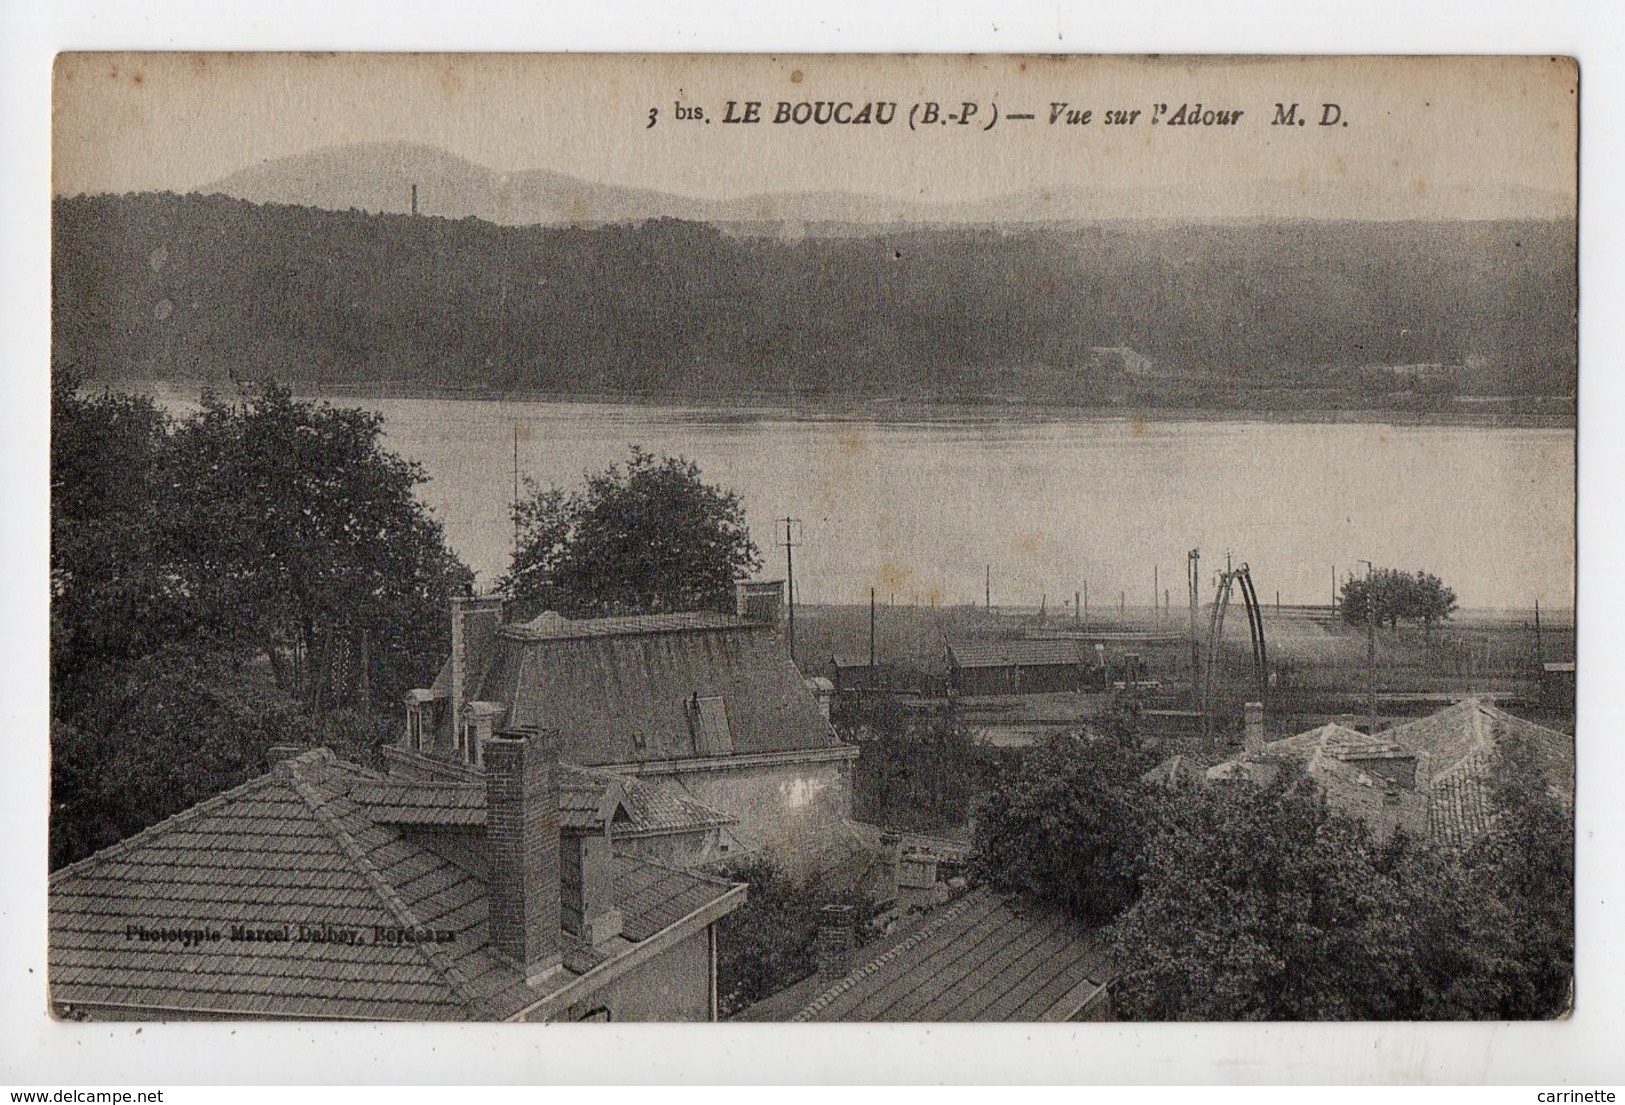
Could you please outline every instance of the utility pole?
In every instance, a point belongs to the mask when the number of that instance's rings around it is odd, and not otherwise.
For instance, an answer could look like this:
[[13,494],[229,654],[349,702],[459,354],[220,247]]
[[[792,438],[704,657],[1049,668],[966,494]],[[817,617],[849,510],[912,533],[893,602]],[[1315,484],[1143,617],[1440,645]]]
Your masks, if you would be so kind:
[[875,630],[876,626],[876,588],[870,587],[869,632],[869,678],[872,684],[876,660]]
[[1367,607],[1368,651],[1367,676],[1368,711],[1369,716],[1368,731],[1369,735],[1375,735],[1377,727],[1375,668],[1375,623],[1377,608],[1374,575],[1374,566],[1371,561],[1361,560],[1367,567]]
[[783,520],[785,527],[784,545],[786,554],[788,602],[787,606],[788,614],[787,624],[788,632],[788,643],[791,660],[795,662],[795,616],[796,596],[793,569],[793,549],[800,543],[793,540],[793,528],[800,521],[787,516]]
[[1200,576],[1200,556],[1199,549],[1191,549],[1187,555],[1191,651],[1193,692],[1200,694],[1200,645],[1198,633],[1198,619]]
[[1082,603],[1081,592],[1075,591],[1074,600],[1074,620],[1081,622],[1082,612]]
[[1542,632],[1539,603],[1537,597],[1534,608],[1534,622],[1536,653],[1536,661],[1537,675],[1544,680],[1544,665]]
[[1082,602],[1084,614],[1084,621],[1087,622],[1089,594],[1088,589],[1088,583],[1086,579],[1083,584],[1082,597]]
[[1154,564],[1153,573],[1153,602],[1152,606],[1154,615],[1158,604],[1158,598],[1161,594],[1160,581],[1160,566]]
[[989,613],[991,610],[991,565],[987,564],[985,570],[985,608]]
[[[516,570],[520,552],[519,481],[518,448],[519,434],[519,428],[516,422],[513,428],[512,500],[512,507],[514,531],[514,564]],[[415,185],[414,187],[414,203],[415,201]]]

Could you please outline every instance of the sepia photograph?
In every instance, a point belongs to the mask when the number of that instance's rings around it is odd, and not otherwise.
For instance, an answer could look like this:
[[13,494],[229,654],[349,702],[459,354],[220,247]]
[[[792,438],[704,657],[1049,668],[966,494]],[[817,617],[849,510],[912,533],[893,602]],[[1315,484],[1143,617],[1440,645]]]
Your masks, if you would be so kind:
[[59,54],[51,84],[48,1015],[60,1022],[1392,1022],[1565,1020],[1586,1009],[1575,961],[1576,750],[1606,737],[1576,727],[1579,69],[1572,57],[112,53]]

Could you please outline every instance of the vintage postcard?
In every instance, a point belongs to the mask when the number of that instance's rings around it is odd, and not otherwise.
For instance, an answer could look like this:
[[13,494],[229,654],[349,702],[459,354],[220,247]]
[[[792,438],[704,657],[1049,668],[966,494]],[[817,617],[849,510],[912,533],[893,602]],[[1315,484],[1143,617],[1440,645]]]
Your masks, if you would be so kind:
[[1578,68],[1570,58],[65,54],[54,69],[52,234],[50,1012],[62,1020],[971,1022],[1545,1020],[1584,1008],[1574,958]]

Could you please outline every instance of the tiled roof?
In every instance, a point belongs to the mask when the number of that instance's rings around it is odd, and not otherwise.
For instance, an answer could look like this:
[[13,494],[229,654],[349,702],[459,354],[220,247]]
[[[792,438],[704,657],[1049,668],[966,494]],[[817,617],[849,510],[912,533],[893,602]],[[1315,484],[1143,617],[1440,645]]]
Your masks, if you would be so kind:
[[624,636],[705,630],[750,628],[755,623],[737,616],[718,612],[704,611],[573,620],[549,611],[530,621],[503,627],[504,636],[528,640],[557,640]]
[[738,818],[708,806],[686,793],[677,781],[670,779],[630,779],[624,790],[622,807],[627,815],[627,820],[617,822],[612,834],[660,834],[737,824]]
[[534,725],[560,733],[560,760],[585,766],[686,759],[702,756],[686,706],[695,698],[721,697],[734,755],[839,749],[840,743],[774,630],[723,615],[700,613],[573,623],[591,630],[536,634],[504,630],[496,658],[477,685],[470,684],[470,697],[509,704],[508,726]]
[[623,936],[633,941],[645,940],[700,909],[731,889],[733,883],[669,867],[645,859],[616,855],[611,866],[616,905],[623,913]]
[[[346,793],[376,781],[318,749],[58,872],[50,878],[49,970],[52,1001],[60,1007],[96,1007],[162,1014],[388,1020],[502,1019],[513,1015],[589,968],[597,952],[566,946],[567,970],[548,988],[532,989],[488,945],[484,882],[370,817],[365,806]],[[617,857],[613,891],[627,941],[638,942],[730,891],[729,884]],[[451,932],[446,942],[388,942],[379,933]],[[143,931],[174,936],[187,929],[217,935],[201,941],[141,937]],[[249,930],[262,930],[282,939],[249,940]],[[299,926],[339,940],[306,939]]]
[[1400,828],[1413,838],[1423,838],[1428,830],[1428,798],[1425,791],[1393,785],[1383,778],[1369,773],[1355,764],[1324,756],[1310,766],[1310,775],[1320,787],[1329,804],[1347,817],[1362,821],[1378,840],[1387,840]]
[[1495,749],[1508,739],[1522,740],[1549,785],[1572,800],[1574,784],[1574,741],[1571,736],[1519,718],[1479,698],[1470,698],[1433,714],[1396,727],[1383,735],[1405,747],[1428,754],[1433,776],[1440,776],[1475,757],[1483,757],[1486,770]]
[[404,782],[392,780],[360,781],[349,789],[349,797],[362,806],[373,820],[390,824],[481,825],[485,824],[485,799],[483,783],[458,783]]
[[951,664],[961,668],[1027,666],[1076,665],[1081,661],[1076,641],[1064,639],[1046,640],[1017,639],[1013,640],[982,640],[950,642],[948,648]]
[[1102,986],[1109,972],[1105,941],[1098,931],[1090,932],[1063,915],[1042,909],[1027,909],[984,888],[975,890],[918,922],[858,951],[850,974],[835,980],[809,980],[746,1011],[739,1020],[847,1021],[1036,1021],[1064,1019],[1076,1013]]
[[1429,834],[1435,842],[1449,849],[1461,849],[1467,847],[1485,835],[1491,826],[1496,813],[1494,800],[1489,786],[1487,765],[1470,757],[1451,770],[1434,778],[1430,788],[1427,812]]
[[[606,817],[614,818],[614,835],[654,835],[698,830],[737,823],[737,818],[716,810],[687,795],[676,781],[663,779],[637,779],[560,764],[554,768],[563,827],[579,830],[603,828]],[[360,804],[374,821],[394,825],[484,825],[486,809],[483,783],[398,781],[385,779],[356,781],[347,788],[348,797]]]
[[1174,787],[1201,780],[1204,773],[1201,767],[1182,754],[1177,754],[1164,760],[1141,775],[1141,781],[1148,784]]

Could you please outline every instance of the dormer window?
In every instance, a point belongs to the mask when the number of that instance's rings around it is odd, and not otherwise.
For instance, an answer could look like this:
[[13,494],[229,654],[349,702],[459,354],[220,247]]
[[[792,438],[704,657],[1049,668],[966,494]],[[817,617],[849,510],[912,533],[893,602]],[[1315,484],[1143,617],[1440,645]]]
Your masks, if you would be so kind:
[[720,695],[702,695],[695,693],[688,701],[685,709],[696,754],[703,756],[718,756],[733,754],[733,743],[724,698]]

